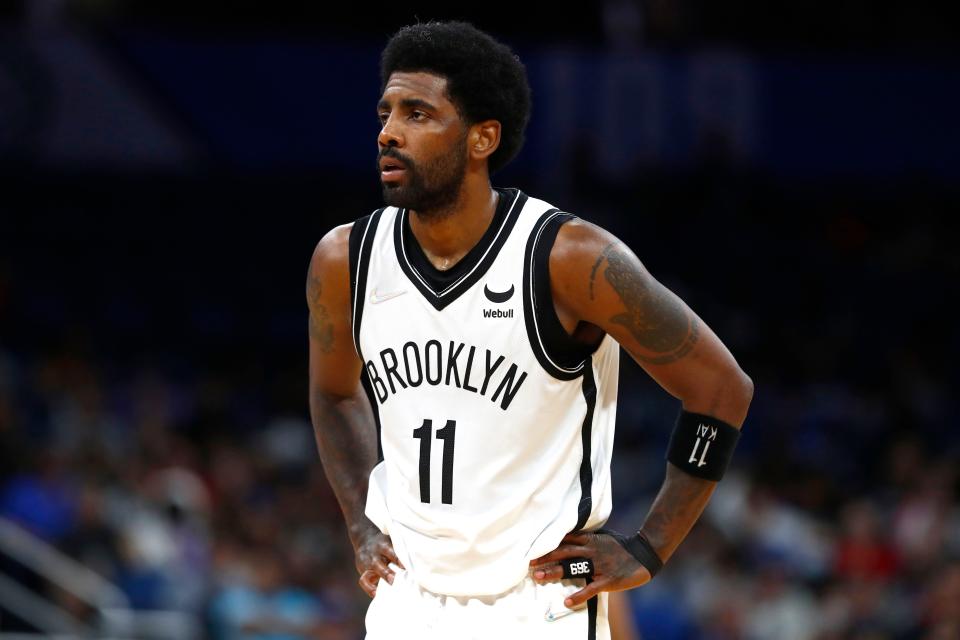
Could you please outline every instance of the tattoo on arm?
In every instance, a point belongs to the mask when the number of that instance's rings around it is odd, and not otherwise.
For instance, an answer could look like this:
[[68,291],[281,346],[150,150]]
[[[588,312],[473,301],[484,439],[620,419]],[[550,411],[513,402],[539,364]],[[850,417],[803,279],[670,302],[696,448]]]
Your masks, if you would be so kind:
[[309,334],[318,344],[322,352],[329,353],[333,346],[333,325],[326,307],[320,303],[322,289],[320,280],[311,273],[308,277],[307,288],[307,295],[309,310]]
[[602,262],[614,248],[615,244],[612,242],[606,245],[592,267],[590,275],[589,288],[589,296],[590,300],[594,300],[594,283],[597,270]]
[[699,324],[696,317],[688,313],[681,301],[669,291],[634,269],[622,252],[604,250],[608,266],[603,274],[626,307],[626,311],[611,317],[610,321],[625,326],[641,346],[656,355],[633,354],[639,359],[650,364],[666,364],[676,361],[688,354],[699,339]]
[[343,512],[351,540],[356,547],[365,533],[369,533],[373,526],[364,514],[369,474],[372,468],[377,464],[378,451],[375,421],[365,397],[342,400],[333,400],[321,393],[312,393],[310,400],[311,417],[322,466]]
[[717,485],[716,482],[694,477],[673,466],[668,464],[666,478],[641,529],[656,550],[662,561],[666,561],[681,543],[702,513]]

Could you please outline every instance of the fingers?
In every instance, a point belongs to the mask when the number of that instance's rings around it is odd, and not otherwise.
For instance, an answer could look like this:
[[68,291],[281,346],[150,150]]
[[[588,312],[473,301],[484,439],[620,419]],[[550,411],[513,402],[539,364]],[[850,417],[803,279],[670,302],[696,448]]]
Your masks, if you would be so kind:
[[381,545],[380,553],[389,561],[397,565],[401,568],[405,569],[404,565],[400,561],[391,543],[388,538]]
[[589,546],[589,538],[587,534],[571,534],[566,535],[556,549],[550,553],[544,555],[531,561],[529,565],[533,566],[547,562],[554,561],[550,559],[552,555],[565,548],[575,548],[581,550],[578,555],[583,555],[582,550]]
[[372,599],[376,594],[376,587],[379,581],[380,577],[377,573],[371,570],[363,571],[363,573],[358,581],[359,584],[365,593]]
[[572,594],[564,600],[564,605],[569,608],[574,608],[580,606],[596,595],[603,591],[610,581],[607,579],[602,578],[589,583],[582,589]]
[[560,560],[577,557],[587,557],[592,558],[594,554],[594,550],[590,547],[578,545],[568,545],[564,544],[547,554],[531,561],[530,565],[536,567],[542,564],[556,563]]
[[557,581],[563,578],[563,568],[559,565],[547,565],[534,570],[533,576],[534,580],[540,582]]
[[381,553],[373,558],[370,562],[368,568],[364,570],[358,582],[362,589],[366,592],[369,597],[373,598],[376,594],[377,586],[381,578],[385,580],[391,585],[395,582],[395,572],[389,567],[388,563],[393,562],[402,568],[403,567],[389,543],[380,548]]
[[381,536],[381,540],[369,541],[357,549],[357,568],[361,575],[358,581],[359,585],[370,598],[375,596],[380,579],[386,580],[388,584],[393,584],[395,579],[395,572],[390,566],[390,562],[399,567],[404,568],[393,547],[389,537]]
[[394,572],[384,561],[381,557],[377,557],[372,562],[368,570],[375,572],[380,577],[386,580],[389,584],[393,584],[395,576]]

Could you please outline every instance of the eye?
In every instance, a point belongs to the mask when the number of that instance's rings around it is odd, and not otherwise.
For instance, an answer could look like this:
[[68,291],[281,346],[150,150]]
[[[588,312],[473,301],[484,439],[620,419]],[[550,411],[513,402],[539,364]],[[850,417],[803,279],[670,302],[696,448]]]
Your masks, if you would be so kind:
[[386,122],[389,117],[389,113],[379,113],[378,116],[378,120],[381,126],[383,126]]
[[421,121],[427,119],[428,117],[426,113],[418,110],[413,110],[410,115],[410,118],[415,121]]

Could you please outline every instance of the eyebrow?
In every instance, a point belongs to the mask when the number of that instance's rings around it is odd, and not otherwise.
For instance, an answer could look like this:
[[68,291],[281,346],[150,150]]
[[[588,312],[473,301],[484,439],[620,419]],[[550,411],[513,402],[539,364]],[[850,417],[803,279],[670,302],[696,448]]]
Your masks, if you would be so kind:
[[[400,106],[408,109],[419,108],[435,112],[439,109],[434,105],[422,99],[416,98],[407,98],[400,100]],[[388,100],[382,99],[378,102],[377,109],[378,111],[391,108],[391,104]]]

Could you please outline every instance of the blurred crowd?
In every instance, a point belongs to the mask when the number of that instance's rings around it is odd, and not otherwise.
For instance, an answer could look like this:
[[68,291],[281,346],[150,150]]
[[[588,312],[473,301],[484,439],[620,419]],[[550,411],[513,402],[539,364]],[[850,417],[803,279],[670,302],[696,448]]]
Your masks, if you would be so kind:
[[[301,415],[276,415],[255,426],[238,415],[249,412],[251,399],[239,397],[228,376],[212,376],[183,384],[148,369],[110,373],[109,364],[64,351],[26,362],[13,361],[0,350],[0,512],[118,585],[134,608],[187,611],[201,618],[210,638],[355,638],[363,604],[337,507],[318,463],[310,427]],[[47,585],[7,559],[3,567],[82,618],[96,614],[52,585]]]
[[[339,511],[318,461],[305,411],[250,391],[235,370],[196,370],[189,375],[104,360],[75,347],[24,358],[0,349],[0,512],[118,585],[135,608],[177,610],[195,613],[212,639],[360,638],[366,598],[356,585],[356,574]],[[787,387],[761,383],[735,468],[721,484],[706,515],[666,569],[653,583],[630,594],[631,610],[644,637],[658,640],[960,638],[960,512],[956,439],[944,447],[917,432],[889,428],[886,406],[841,387],[813,383]],[[624,366],[615,470],[614,528],[626,530],[640,522],[658,484],[671,403],[632,366]],[[79,616],[93,615],[72,598],[3,559],[1,567]],[[925,402],[944,389],[925,388]],[[16,627],[16,617],[6,616],[1,624]]]
[[955,499],[956,459],[923,450],[910,440],[892,443],[885,453],[884,474],[873,492],[829,506],[821,478],[809,478],[801,503],[740,473],[724,479],[701,526],[694,530],[668,573],[631,596],[639,626],[652,638],[764,639],[773,638],[861,639],[902,638],[946,639],[960,637],[960,508]]

